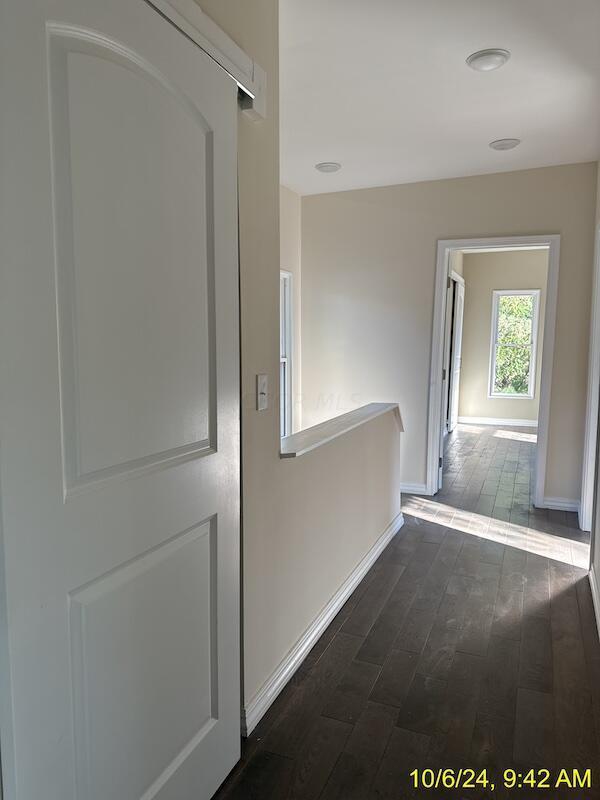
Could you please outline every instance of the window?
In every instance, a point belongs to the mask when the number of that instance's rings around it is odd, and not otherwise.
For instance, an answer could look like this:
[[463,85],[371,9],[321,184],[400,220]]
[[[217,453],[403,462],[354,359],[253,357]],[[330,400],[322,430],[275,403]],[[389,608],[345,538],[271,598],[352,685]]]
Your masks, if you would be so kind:
[[292,434],[292,301],[291,288],[292,276],[289,272],[281,271],[280,276],[280,436],[284,437]]
[[492,328],[489,397],[522,398],[533,399],[535,387],[535,367],[538,326],[538,311],[540,290],[493,291]]

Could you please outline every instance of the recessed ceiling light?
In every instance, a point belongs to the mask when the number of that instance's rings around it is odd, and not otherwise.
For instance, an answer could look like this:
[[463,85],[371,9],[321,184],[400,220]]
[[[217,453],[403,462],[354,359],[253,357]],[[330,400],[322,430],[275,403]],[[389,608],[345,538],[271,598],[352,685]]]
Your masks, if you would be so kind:
[[472,69],[483,72],[491,71],[499,68],[505,64],[510,58],[510,51],[499,48],[490,48],[475,52],[468,56],[466,62]]
[[495,140],[489,143],[489,147],[495,150],[502,151],[514,149],[516,147],[521,143],[521,140],[517,138],[507,138]]
[[339,171],[341,168],[341,164],[337,162],[328,161],[326,162],[320,162],[315,165],[315,169],[321,172],[326,173],[333,173]]

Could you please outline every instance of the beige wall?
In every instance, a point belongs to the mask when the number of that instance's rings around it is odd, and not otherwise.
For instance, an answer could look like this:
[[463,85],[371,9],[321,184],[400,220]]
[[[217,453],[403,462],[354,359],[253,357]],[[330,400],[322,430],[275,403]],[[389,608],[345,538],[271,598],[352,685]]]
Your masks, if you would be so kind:
[[287,269],[295,274],[299,272],[300,264],[301,242],[300,236],[301,232],[301,196],[284,186],[280,186],[280,264],[282,269]]
[[577,500],[580,492],[587,368],[594,217],[597,165],[590,163],[303,197],[302,210],[302,271],[303,293],[302,325],[303,423],[309,425],[355,405],[375,400],[400,402],[404,424],[402,476],[404,483],[425,484],[426,437],[436,243],[438,239],[561,233],[560,277],[550,421],[546,495]]
[[280,268],[292,273],[292,311],[293,323],[292,386],[293,398],[292,415],[293,431],[301,430],[302,424],[301,416],[302,406],[300,401],[301,395],[301,196],[286,187],[280,186]]
[[[279,375],[279,280],[280,258],[279,223],[278,82],[278,0],[200,0],[200,6],[250,55],[266,70],[268,83],[268,119],[256,123],[239,114],[240,270],[241,274],[242,403],[244,697],[246,706],[399,511],[399,434],[394,414],[387,414],[321,448],[296,459],[279,459],[279,409],[275,400]],[[269,411],[256,413],[254,393],[256,373],[268,373],[272,395]]]
[[458,250],[453,250],[450,254],[450,268],[459,275],[463,277],[464,265],[464,255],[462,251]]
[[[463,274],[465,281],[465,298],[461,376],[460,381],[459,416],[538,421],[538,415],[548,265],[548,252],[544,250],[465,254],[463,261]],[[533,399],[501,398],[488,398],[490,360],[492,304],[493,291],[502,289],[540,289],[535,387]]]

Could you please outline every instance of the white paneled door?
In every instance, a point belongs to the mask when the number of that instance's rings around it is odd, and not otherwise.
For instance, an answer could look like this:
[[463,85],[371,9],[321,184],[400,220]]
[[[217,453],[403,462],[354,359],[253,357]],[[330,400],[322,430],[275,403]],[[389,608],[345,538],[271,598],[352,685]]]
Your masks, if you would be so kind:
[[239,626],[239,393],[236,162],[236,85],[211,59],[142,0],[3,0],[1,21],[0,330],[2,574],[0,616],[0,734],[5,800],[208,800],[238,758],[240,725]]

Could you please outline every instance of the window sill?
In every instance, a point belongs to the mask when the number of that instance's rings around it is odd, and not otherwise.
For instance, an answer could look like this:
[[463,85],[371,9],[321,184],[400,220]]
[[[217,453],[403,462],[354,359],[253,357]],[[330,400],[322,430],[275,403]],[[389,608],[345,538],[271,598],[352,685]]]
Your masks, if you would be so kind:
[[295,458],[313,450],[335,439],[388,412],[396,412],[401,432],[403,430],[398,403],[371,403],[281,439],[280,452],[280,459]]
[[488,394],[488,399],[493,400],[499,399],[503,400],[507,399],[514,400],[534,400],[536,396],[532,395],[527,395],[505,394]]

